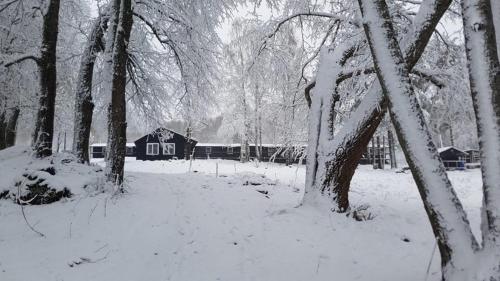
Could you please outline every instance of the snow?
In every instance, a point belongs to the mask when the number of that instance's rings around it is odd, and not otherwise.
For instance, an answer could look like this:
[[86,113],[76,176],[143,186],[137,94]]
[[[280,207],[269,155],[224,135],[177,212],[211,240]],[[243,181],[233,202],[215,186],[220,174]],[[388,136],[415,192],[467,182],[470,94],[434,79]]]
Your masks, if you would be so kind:
[[[89,146],[91,147],[106,147],[107,145],[107,143],[94,143]],[[126,143],[126,146],[129,147],[135,147],[135,143]]]
[[[72,154],[64,153],[59,153],[47,158],[43,160],[32,158],[32,150],[28,147],[20,146],[16,146],[0,151],[0,193],[7,190],[13,196],[24,196],[27,192],[26,188],[17,189],[16,183],[22,182],[25,183],[30,182],[23,175],[25,174],[34,176],[38,176],[38,179],[43,179],[48,186],[59,191],[66,187],[72,194],[80,194],[90,192],[94,192],[102,183],[102,168],[96,165],[87,165],[76,163],[75,158]],[[43,170],[49,167],[54,167],[56,175],[51,175]],[[86,187],[96,187],[86,191],[83,189]]]
[[467,153],[465,151],[452,146],[448,146],[446,147],[442,147],[437,149],[438,153],[440,153],[448,150],[453,148],[454,149],[459,151],[463,153]]
[[[362,222],[358,222],[344,215],[330,212],[331,202],[316,206],[307,205],[298,207],[303,193],[305,170],[303,165],[290,167],[272,163],[243,163],[227,160],[194,160],[189,174],[190,162],[185,160],[165,161],[139,161],[128,157],[125,163],[127,194],[112,197],[109,193],[91,194],[81,193],[66,201],[43,206],[29,206],[25,208],[26,217],[46,238],[40,238],[26,226],[19,207],[8,200],[0,200],[0,280],[12,281],[21,280],[124,280],[270,280],[275,281],[334,280],[425,280],[427,266],[436,243],[411,174],[397,173],[391,170],[373,170],[367,166],[359,166],[352,183],[351,201],[354,207],[368,205],[374,219]],[[481,196],[481,172],[477,169],[461,172],[448,172],[450,177],[474,227],[475,234],[479,235]],[[428,280],[441,280],[439,255],[436,250]],[[97,164],[104,165],[103,160],[95,160]]]
[[241,144],[234,144],[216,143],[197,143],[196,146],[199,147],[232,147],[241,146]]

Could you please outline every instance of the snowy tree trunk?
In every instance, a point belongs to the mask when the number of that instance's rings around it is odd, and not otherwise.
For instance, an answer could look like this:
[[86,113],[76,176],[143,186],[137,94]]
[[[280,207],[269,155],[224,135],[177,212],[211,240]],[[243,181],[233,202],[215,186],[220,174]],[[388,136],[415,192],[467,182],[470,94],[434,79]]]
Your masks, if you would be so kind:
[[17,105],[15,107],[11,109],[9,114],[5,115],[7,116],[5,124],[6,124],[5,129],[5,146],[8,147],[14,146],[16,141],[17,131],[17,125],[20,113],[20,109]]
[[249,145],[251,126],[250,121],[248,115],[248,111],[246,97],[245,91],[243,91],[243,100],[242,102],[244,106],[244,127],[243,140],[243,144],[241,150],[241,156],[240,161],[243,162],[248,162],[250,159],[250,150]]
[[397,168],[397,165],[395,151],[395,145],[393,133],[391,129],[389,127],[388,134],[388,140],[390,157],[391,165],[391,169],[393,169]]
[[[106,48],[107,54],[111,55],[111,101],[108,111],[108,134],[106,164],[106,176],[108,181],[121,186],[123,179],[126,144],[126,102],[125,98],[126,82],[126,67],[128,58],[128,54],[127,50],[133,22],[131,0],[114,0],[112,12],[114,17],[113,22],[114,27],[110,31],[115,33],[113,44],[107,44]],[[108,45],[113,48],[112,50],[108,50]]]
[[88,39],[81,61],[76,88],[75,105],[74,130],[73,141],[73,152],[80,163],[89,163],[89,141],[94,105],[92,98],[92,81],[95,61],[99,52],[103,51],[104,47],[103,36],[109,19],[108,15],[100,15],[95,21]]
[[184,155],[184,159],[186,160],[190,160],[193,147],[192,132],[191,122],[189,122],[187,127],[186,130],[185,146]]
[[[491,250],[491,260],[497,261],[489,264],[491,272],[496,272],[491,280],[500,280],[500,145],[500,66],[497,46],[493,24],[492,8],[489,0],[463,0],[462,4],[465,40],[471,90],[476,119],[479,140],[483,186],[483,246],[486,251]],[[499,1],[490,1],[498,5]]]
[[462,280],[463,274],[469,267],[478,245],[472,233],[464,210],[452,187],[438,153],[425,122],[424,116],[409,78],[409,71],[399,47],[388,8],[384,0],[358,0],[363,19],[363,24],[370,47],[378,78],[388,101],[391,119],[396,129],[397,136],[410,167],[429,219],[440,250],[443,276],[443,280]]
[[7,125],[6,120],[6,115],[5,111],[1,108],[0,109],[0,150],[6,148],[6,129]]
[[[362,156],[364,150],[368,145],[387,110],[387,101],[384,97],[379,83],[376,81],[370,89],[357,108],[353,111],[341,130],[337,134],[329,149],[329,155],[325,160],[328,164],[323,181],[314,183],[321,185],[321,190],[327,190],[327,193],[332,195],[336,210],[340,211],[344,211],[348,210],[349,206],[348,194],[352,178]],[[413,22],[413,29],[403,42],[407,42],[404,48],[403,48],[408,69],[412,69],[419,59],[422,54],[440,19],[451,3],[451,0],[427,0],[422,2],[421,7]],[[310,185],[306,185],[306,189],[311,189]]]
[[330,191],[322,188],[318,183],[322,181],[325,176],[324,172],[329,164],[325,160],[326,153],[329,151],[329,145],[333,138],[335,111],[335,105],[337,100],[334,87],[337,77],[340,73],[341,67],[352,54],[353,49],[352,45],[340,46],[331,52],[328,47],[323,47],[320,54],[320,64],[317,75],[316,83],[311,95],[309,95],[310,100],[309,121],[309,128],[307,154],[306,179],[306,186],[303,202],[313,201],[316,196]]
[[43,16],[42,39],[40,57],[38,60],[40,89],[38,110],[36,119],[35,128],[33,135],[33,148],[35,152],[35,156],[40,158],[52,155],[52,149],[54,121],[57,76],[56,65],[56,50],[58,34],[58,28],[60,0],[49,0],[46,13]]
[[382,169],[382,165],[381,163],[382,159],[381,154],[381,148],[380,136],[378,135],[376,136],[377,144],[377,151],[376,156],[377,154],[376,168],[378,169]]
[[500,61],[500,17],[497,15],[500,15],[500,1],[496,0],[492,0],[491,3],[492,15],[496,15],[493,18],[494,26],[496,37],[497,51],[497,55]]
[[254,140],[256,157],[259,162],[261,159],[260,149],[259,142],[259,132],[258,115],[258,111],[256,106],[255,110],[254,114],[255,114],[254,135]]

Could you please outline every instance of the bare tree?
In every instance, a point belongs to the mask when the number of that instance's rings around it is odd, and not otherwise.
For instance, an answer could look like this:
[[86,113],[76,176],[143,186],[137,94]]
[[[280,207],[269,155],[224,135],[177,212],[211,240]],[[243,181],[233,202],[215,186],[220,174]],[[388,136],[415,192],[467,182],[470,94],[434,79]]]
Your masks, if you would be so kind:
[[106,50],[108,69],[111,80],[110,82],[111,100],[108,110],[108,138],[106,156],[106,176],[108,181],[116,184],[121,185],[123,181],[123,174],[126,144],[126,103],[125,94],[127,75],[126,65],[127,67],[128,54],[127,50],[133,22],[133,16],[131,0],[113,0],[110,12],[110,25],[106,42]]
[[[334,209],[342,212],[349,210],[349,199],[348,199],[350,184],[356,168],[362,156],[364,150],[368,145],[387,110],[387,101],[382,94],[382,90],[378,82],[375,82],[366,95],[345,122],[342,128],[336,135],[334,140],[329,146],[330,150],[325,158],[325,170],[318,174],[308,169],[308,173],[314,173],[320,175],[318,179],[306,185],[306,192],[315,192],[319,190],[324,193],[332,196],[335,204]],[[403,42],[407,42],[403,46],[407,67],[410,71],[414,67],[422,54],[439,21],[451,3],[451,0],[429,0],[423,2],[413,22],[413,28]]]
[[76,88],[75,105],[74,130],[73,141],[73,152],[80,163],[89,163],[89,141],[94,105],[92,95],[92,82],[94,71],[94,66],[98,53],[104,50],[105,46],[103,39],[109,17],[106,13],[100,14],[93,24],[81,61]]

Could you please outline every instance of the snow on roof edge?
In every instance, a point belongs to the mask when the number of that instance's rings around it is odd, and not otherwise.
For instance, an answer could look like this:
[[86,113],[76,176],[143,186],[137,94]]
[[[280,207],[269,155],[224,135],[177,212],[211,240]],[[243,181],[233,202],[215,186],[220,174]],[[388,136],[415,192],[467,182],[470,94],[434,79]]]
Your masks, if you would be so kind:
[[[90,145],[91,147],[96,146],[107,146],[107,143],[94,143]],[[135,143],[126,143],[126,146],[133,147],[135,147]]]

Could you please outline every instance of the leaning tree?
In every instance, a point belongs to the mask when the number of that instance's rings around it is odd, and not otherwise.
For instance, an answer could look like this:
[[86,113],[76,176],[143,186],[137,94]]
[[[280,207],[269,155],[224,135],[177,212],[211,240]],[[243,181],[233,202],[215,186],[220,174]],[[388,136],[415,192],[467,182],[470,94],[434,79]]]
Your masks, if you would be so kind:
[[473,234],[465,212],[450,182],[431,136],[409,75],[409,69],[399,45],[390,12],[385,0],[358,0],[363,20],[363,25],[373,58],[376,72],[399,140],[421,197],[440,250],[443,280],[500,280],[500,200],[498,172],[500,165],[500,137],[499,133],[500,117],[500,66],[497,51],[490,0],[464,0],[462,4],[465,36],[467,48],[472,96],[475,108],[482,162],[483,186],[483,199],[482,245],[479,244]]

